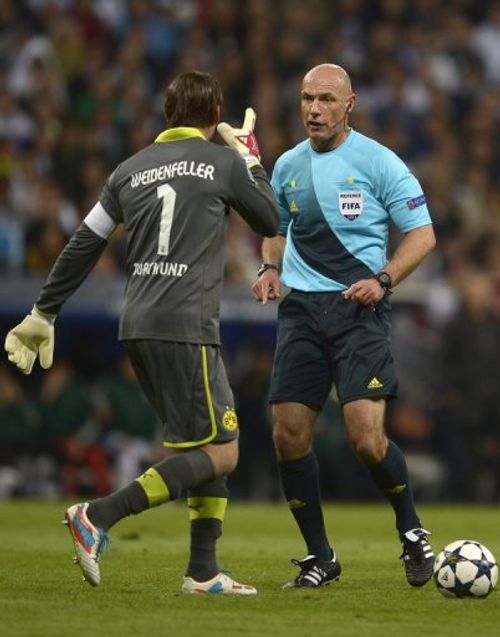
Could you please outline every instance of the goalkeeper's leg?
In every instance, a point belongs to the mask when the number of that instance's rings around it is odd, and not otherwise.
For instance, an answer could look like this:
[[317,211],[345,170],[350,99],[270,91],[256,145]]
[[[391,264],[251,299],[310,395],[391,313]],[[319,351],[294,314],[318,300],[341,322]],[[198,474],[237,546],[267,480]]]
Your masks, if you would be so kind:
[[223,444],[211,444],[184,452],[172,451],[168,457],[147,470],[130,484],[106,497],[90,502],[88,511],[89,520],[106,531],[123,518],[129,515],[141,513],[142,511],[177,499],[198,486],[229,474],[235,469],[238,456],[238,441],[234,440]]
[[74,541],[77,561],[82,569],[85,579],[95,586],[100,583],[99,558],[108,540],[106,532],[122,518],[179,498],[193,488],[231,473],[236,466],[238,455],[238,443],[236,439],[226,443],[209,445],[182,452],[176,452],[150,468],[130,484],[106,497],[72,506],[67,511],[65,517]]
[[190,558],[185,575],[197,581],[206,581],[218,574],[220,570],[216,559],[216,547],[217,541],[222,534],[222,527],[228,500],[228,493],[226,477],[218,480],[211,481],[189,491],[187,501],[190,523]]
[[222,533],[222,528],[228,497],[228,491],[226,485],[226,477],[203,485],[191,490],[187,501],[188,505],[190,521],[190,557],[182,587],[184,593],[256,594],[254,587],[238,583],[220,569],[217,562],[216,553],[217,542]]

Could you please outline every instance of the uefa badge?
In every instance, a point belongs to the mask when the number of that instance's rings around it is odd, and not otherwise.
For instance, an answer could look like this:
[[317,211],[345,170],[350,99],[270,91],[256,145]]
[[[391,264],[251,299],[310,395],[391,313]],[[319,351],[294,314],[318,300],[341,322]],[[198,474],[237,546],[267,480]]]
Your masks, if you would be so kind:
[[341,214],[350,221],[357,219],[361,214],[363,210],[363,193],[358,191],[344,191],[338,193],[338,203]]

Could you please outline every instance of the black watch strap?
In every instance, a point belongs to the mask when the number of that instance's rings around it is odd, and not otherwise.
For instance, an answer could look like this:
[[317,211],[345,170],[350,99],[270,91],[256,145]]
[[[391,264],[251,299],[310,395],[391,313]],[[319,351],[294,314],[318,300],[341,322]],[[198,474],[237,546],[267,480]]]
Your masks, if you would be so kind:
[[275,264],[271,263],[262,263],[259,268],[257,274],[259,277],[265,272],[270,269],[272,269],[278,272],[279,271],[279,267]]
[[377,280],[386,293],[390,293],[392,286],[392,278],[388,273],[384,271],[380,271],[380,272],[376,274],[374,278]]

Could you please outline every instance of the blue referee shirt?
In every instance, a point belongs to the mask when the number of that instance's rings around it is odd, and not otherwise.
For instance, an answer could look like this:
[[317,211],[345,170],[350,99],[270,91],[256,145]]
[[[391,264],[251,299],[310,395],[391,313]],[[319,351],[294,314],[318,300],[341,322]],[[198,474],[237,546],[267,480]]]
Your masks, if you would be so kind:
[[385,267],[389,226],[392,221],[404,233],[421,226],[430,224],[431,220],[420,184],[401,159],[386,147],[352,129],[347,138],[339,147],[327,152],[315,152],[308,139],[285,153],[277,160],[273,173],[272,184],[279,202],[281,219],[280,234],[287,236],[283,263],[282,280],[288,287],[304,291],[341,291],[358,280],[371,277]]

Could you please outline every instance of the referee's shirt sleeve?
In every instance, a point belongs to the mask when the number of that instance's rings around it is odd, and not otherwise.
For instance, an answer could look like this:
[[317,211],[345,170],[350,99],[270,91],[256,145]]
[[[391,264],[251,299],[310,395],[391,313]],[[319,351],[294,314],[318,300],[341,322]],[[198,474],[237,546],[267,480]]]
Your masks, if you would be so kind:
[[243,159],[234,153],[230,177],[230,186],[228,202],[230,206],[237,210],[254,231],[263,236],[271,237],[277,234],[279,223],[279,217],[278,206],[266,172],[262,166],[256,165],[249,169]]
[[403,161],[388,149],[382,158],[379,167],[381,179],[380,184],[380,195],[384,207],[397,227],[402,233],[406,233],[416,228],[432,223],[424,192],[419,182]]

